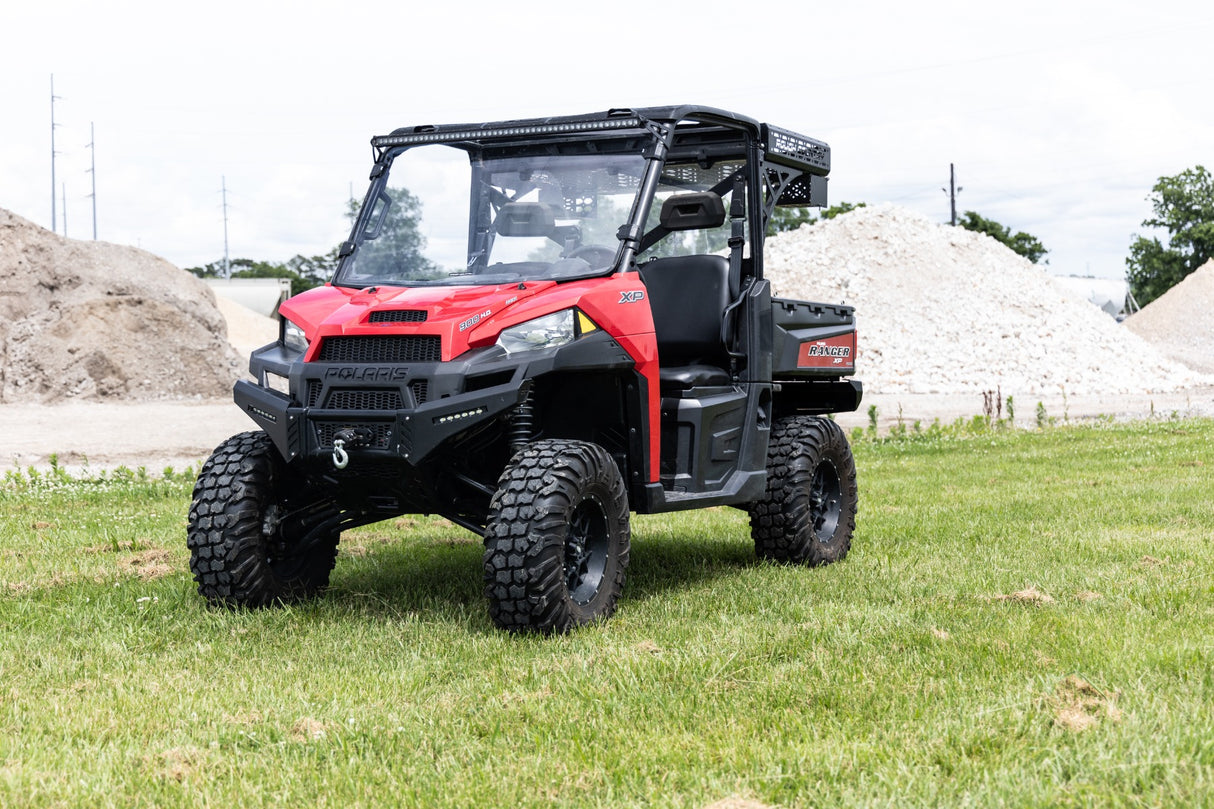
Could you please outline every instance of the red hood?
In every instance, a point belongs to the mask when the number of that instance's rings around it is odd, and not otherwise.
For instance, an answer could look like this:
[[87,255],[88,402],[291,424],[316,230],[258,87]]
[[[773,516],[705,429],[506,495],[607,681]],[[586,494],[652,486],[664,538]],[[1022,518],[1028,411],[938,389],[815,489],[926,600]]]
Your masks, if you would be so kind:
[[[535,281],[488,286],[452,287],[380,287],[363,290],[326,286],[307,291],[281,304],[280,313],[301,327],[315,347],[321,338],[339,335],[417,334],[442,336],[442,360],[454,359],[469,349],[492,344],[503,329],[549,313],[576,306],[598,325],[617,337],[654,332],[648,305],[637,305],[643,298],[643,286],[635,273],[573,282]],[[372,312],[411,310],[425,312],[424,319],[401,322],[370,322]]]
[[[450,359],[468,349],[473,341],[469,340],[473,327],[498,316],[519,303],[555,285],[550,281],[490,286],[460,287],[374,287],[364,290],[327,286],[312,289],[281,304],[280,312],[302,328],[310,341],[329,336],[383,334],[387,328],[394,333],[442,335],[445,359]],[[426,313],[415,321],[370,323],[371,312],[406,310]]]

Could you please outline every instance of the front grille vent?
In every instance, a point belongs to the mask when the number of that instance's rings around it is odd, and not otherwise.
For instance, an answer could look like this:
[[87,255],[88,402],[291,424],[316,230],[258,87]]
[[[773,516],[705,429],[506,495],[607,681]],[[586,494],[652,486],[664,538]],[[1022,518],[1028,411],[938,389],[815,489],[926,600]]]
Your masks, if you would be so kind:
[[415,407],[424,404],[428,398],[428,380],[415,380],[409,383],[409,387],[413,397]]
[[441,337],[434,335],[387,335],[379,336],[327,337],[322,344],[318,360],[322,362],[349,363],[402,363],[437,362],[441,360]]
[[401,309],[399,310],[383,310],[371,312],[369,323],[418,323],[427,321],[427,310]]
[[370,389],[368,390],[335,390],[331,392],[326,403],[326,409],[349,410],[374,410],[393,411],[403,409],[404,405],[402,396],[399,390],[387,389]]

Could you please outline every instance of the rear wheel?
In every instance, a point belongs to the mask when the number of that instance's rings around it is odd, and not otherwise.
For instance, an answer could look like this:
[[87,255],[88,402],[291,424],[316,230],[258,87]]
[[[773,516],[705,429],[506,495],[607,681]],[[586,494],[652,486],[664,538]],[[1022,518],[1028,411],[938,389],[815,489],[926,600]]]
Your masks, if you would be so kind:
[[805,416],[781,418],[773,427],[769,444],[766,491],[763,499],[752,504],[749,510],[757,556],[775,561],[816,565],[831,563],[844,558],[849,550],[854,530],[858,496],[855,465],[851,450],[842,428],[829,419]]
[[214,605],[259,607],[278,602],[292,602],[318,595],[326,587],[335,562],[339,532],[299,516],[316,510],[292,502],[287,496],[298,495],[301,486],[291,484],[285,464],[264,432],[255,431],[238,434],[220,445],[203,466],[195,487],[188,522],[187,544],[191,552],[190,566],[201,595]]
[[534,442],[518,453],[503,473],[492,501],[485,535],[484,580],[491,616],[498,627],[513,631],[561,632],[608,617],[614,612],[624,582],[630,547],[629,510],[623,482],[613,458],[598,445],[579,441],[547,440]]

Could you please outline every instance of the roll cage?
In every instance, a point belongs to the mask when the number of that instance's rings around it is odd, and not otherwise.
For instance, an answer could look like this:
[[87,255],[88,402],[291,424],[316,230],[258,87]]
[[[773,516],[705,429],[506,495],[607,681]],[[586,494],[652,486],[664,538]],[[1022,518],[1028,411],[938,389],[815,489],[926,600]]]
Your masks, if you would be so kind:
[[[512,197],[482,183],[477,168],[495,161],[612,156],[639,156],[644,160],[629,211],[613,235],[617,241],[613,260],[566,265],[553,276],[558,280],[596,276],[634,267],[636,258],[671,233],[650,215],[656,189],[686,183],[689,188],[708,190],[720,196],[742,190],[751,248],[745,274],[762,279],[762,238],[775,206],[826,205],[826,177],[830,169],[830,147],[818,140],[716,108],[689,105],[653,108],[614,109],[599,113],[476,124],[424,125],[402,128],[371,140],[375,162],[366,198],[349,239],[339,248],[341,262],[333,283],[340,286],[360,286],[352,271],[356,250],[379,226],[372,218],[383,214],[375,202],[383,197],[392,162],[403,153],[420,146],[445,145],[466,153],[474,171],[467,244],[468,265],[472,268],[488,254],[495,232],[491,221],[501,215],[503,208],[524,196],[521,190]],[[545,222],[534,227],[554,241],[573,245],[575,234]],[[530,234],[527,217],[543,215],[536,209],[512,212],[521,218],[515,232]]]

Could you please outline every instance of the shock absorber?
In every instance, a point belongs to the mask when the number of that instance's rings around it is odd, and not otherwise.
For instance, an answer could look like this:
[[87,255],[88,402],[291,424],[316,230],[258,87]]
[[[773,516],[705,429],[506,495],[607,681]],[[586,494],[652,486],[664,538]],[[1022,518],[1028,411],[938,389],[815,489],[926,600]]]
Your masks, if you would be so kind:
[[532,440],[534,427],[533,396],[530,386],[528,386],[521,400],[511,415],[510,420],[509,439],[511,452],[516,453]]

